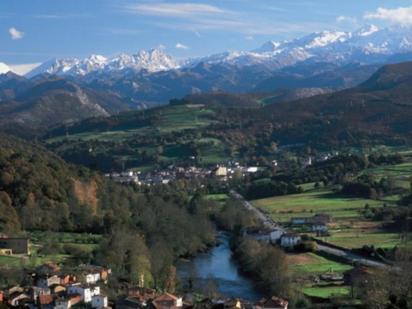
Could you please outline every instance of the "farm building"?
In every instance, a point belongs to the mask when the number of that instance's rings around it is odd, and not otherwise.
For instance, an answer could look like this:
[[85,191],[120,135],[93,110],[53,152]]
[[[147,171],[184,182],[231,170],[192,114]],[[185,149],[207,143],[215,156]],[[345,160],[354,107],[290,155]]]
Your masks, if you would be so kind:
[[291,233],[282,235],[281,240],[281,246],[285,248],[289,248],[293,247],[297,245],[301,242],[301,236],[300,236],[296,234],[289,234]]
[[30,254],[29,238],[17,238],[1,237],[0,240],[0,253],[7,254],[7,255],[18,254],[23,254],[27,255]]

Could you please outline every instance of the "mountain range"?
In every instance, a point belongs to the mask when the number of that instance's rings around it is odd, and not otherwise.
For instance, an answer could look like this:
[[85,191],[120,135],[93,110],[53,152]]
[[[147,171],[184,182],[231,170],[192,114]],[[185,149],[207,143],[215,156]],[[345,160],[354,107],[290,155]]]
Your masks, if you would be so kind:
[[0,106],[2,127],[20,126],[44,130],[62,123],[68,123],[91,117],[112,115],[123,111],[154,107],[167,104],[171,99],[207,93],[229,93],[238,94],[253,93],[264,99],[265,104],[294,100],[354,87],[364,82],[383,65],[403,61],[412,60],[412,32],[405,28],[393,28],[379,29],[373,25],[354,32],[337,32],[327,31],[316,33],[290,41],[278,42],[269,41],[253,51],[241,52],[228,52],[195,59],[176,60],[161,48],[148,51],[141,51],[134,55],[123,54],[113,57],[94,55],[84,59],[55,59],[44,63],[23,77],[12,73],[7,65],[0,63]]
[[412,34],[409,28],[396,27],[380,29],[372,24],[353,32],[333,31],[326,31],[314,33],[293,40],[280,42],[272,41],[267,42],[257,49],[250,51],[234,51],[203,57],[178,61],[168,54],[161,48],[148,51],[143,50],[134,55],[122,54],[111,58],[99,55],[92,55],[84,59],[73,58],[63,59],[55,59],[44,63],[27,74],[28,78],[43,73],[62,75],[84,75],[96,73],[115,72],[124,70],[145,71],[152,73],[163,71],[192,68],[200,63],[243,66],[263,65],[273,70],[282,68],[306,61],[319,62],[327,62],[339,64],[358,63],[368,64],[381,62],[387,60],[391,55],[400,54],[412,51]]

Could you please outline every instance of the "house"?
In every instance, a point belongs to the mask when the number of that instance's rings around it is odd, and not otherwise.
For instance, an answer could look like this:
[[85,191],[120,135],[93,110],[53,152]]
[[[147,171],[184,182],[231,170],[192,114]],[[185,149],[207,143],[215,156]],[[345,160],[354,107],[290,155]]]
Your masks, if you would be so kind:
[[98,286],[83,286],[79,284],[74,284],[67,287],[67,294],[70,295],[80,295],[81,301],[86,302],[84,303],[89,303],[92,301],[92,297],[100,294],[100,287]]
[[49,294],[44,294],[46,295],[40,295],[38,298],[38,302],[39,308],[44,309],[48,308],[52,309],[53,307],[54,299],[53,295]]
[[311,223],[316,224],[327,224],[331,222],[332,220],[331,216],[326,214],[315,214],[311,219]]
[[4,237],[4,236],[0,238],[0,249],[2,249],[4,253],[13,254],[21,254],[28,255],[30,254],[30,250],[29,239],[27,238],[14,238]]
[[165,293],[153,299],[152,304],[156,309],[172,309],[183,308],[183,299],[174,295],[167,293]]
[[25,290],[23,288],[17,285],[10,287],[7,291],[6,289],[6,293],[5,293],[8,298],[10,298],[11,295],[17,293],[21,293]]
[[315,223],[317,224],[313,224],[311,230],[312,228],[312,232],[314,232],[318,234],[322,234],[327,232],[328,230],[328,229],[327,225],[326,225],[322,223]]
[[294,217],[296,218],[292,218],[291,221],[292,225],[300,225],[307,224],[308,220],[308,218],[304,217]]
[[77,304],[81,302],[81,298],[80,295],[72,295],[67,298],[63,298],[59,299],[56,300],[55,303],[54,309],[68,309]]
[[227,177],[228,172],[226,167],[222,166],[218,166],[220,167],[217,167],[214,171],[215,176],[220,177]]
[[48,276],[50,275],[44,275],[37,278],[37,284],[36,282],[37,287],[46,289],[54,285],[60,285],[61,281],[60,277],[56,275]]
[[269,309],[287,309],[288,307],[288,301],[274,296],[272,297],[267,299],[263,299],[256,303],[255,308],[258,309],[264,309],[262,308]]
[[258,167],[249,167],[245,170],[249,173],[254,173],[258,172]]
[[38,297],[41,295],[49,295],[51,294],[51,290],[48,288],[46,288],[34,286],[30,289],[31,298],[35,301],[37,301]]
[[297,245],[301,242],[301,236],[294,234],[288,233],[290,234],[286,234],[282,235],[281,239],[281,246],[285,248],[289,248],[293,247]]
[[69,284],[72,283],[76,282],[76,277],[73,275],[61,275],[60,278],[60,285],[64,286]]
[[291,219],[291,223],[294,225],[314,224],[326,224],[331,222],[331,216],[326,214],[317,214],[312,217],[296,217]]
[[285,234],[284,230],[278,229],[273,229],[270,233],[270,239],[271,243],[275,243],[279,241],[280,238],[281,240],[282,234],[283,236]]
[[31,300],[30,296],[24,293],[17,292],[15,293],[14,293],[8,297],[8,304],[13,307],[17,307],[22,305],[22,304]]
[[99,271],[95,271],[85,274],[85,282],[88,284],[95,284],[100,281],[101,278],[100,273]]
[[98,266],[89,265],[83,267],[82,276],[82,281],[88,284],[92,284],[92,285],[96,284],[100,281],[107,283],[108,278],[111,273],[111,269],[106,268]]
[[247,228],[249,229],[244,229],[243,234],[244,237],[253,238],[251,239],[268,243],[274,243],[278,242],[278,241],[284,233],[284,231],[280,229],[269,229],[251,228]]
[[57,285],[52,287],[52,293],[55,294],[59,295],[60,294],[64,294],[66,291],[66,287],[62,285]]
[[108,297],[104,295],[96,295],[92,297],[92,301],[91,306],[92,308],[99,309],[108,307]]

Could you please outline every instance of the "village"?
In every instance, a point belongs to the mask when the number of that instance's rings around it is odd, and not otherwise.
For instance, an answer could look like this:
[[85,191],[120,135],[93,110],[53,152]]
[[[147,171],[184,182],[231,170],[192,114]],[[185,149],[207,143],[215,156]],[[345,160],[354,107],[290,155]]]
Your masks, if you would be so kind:
[[[214,177],[223,182],[226,182],[236,178],[242,178],[249,174],[254,174],[268,167],[250,166],[244,166],[239,162],[232,160],[225,163],[222,163],[206,167],[199,167],[194,164],[187,166],[170,165],[164,169],[149,171],[144,173],[136,169],[131,169],[126,171],[106,173],[105,177],[109,178],[119,183],[126,184],[146,185],[150,186],[152,185],[167,184],[174,181],[182,179],[190,180],[210,177]],[[305,167],[310,166],[318,162],[323,162],[329,160],[335,156],[339,155],[339,152],[327,152],[314,155],[310,155],[303,158],[301,164]],[[280,168],[281,164],[278,160],[275,159],[270,162],[272,168]],[[188,162],[193,162],[196,158],[192,156]]]
[[[150,186],[152,185],[167,184],[182,179],[190,180],[210,177],[214,177],[223,182],[228,181],[236,177],[244,177],[248,174],[253,174],[259,171],[259,167],[254,166],[248,167],[241,166],[238,162],[230,162],[226,165],[217,165],[210,168],[197,167],[193,166],[185,167],[179,167],[171,164],[167,169],[161,170],[157,170],[145,173],[138,172],[131,170],[123,172],[106,173],[105,176],[119,183],[127,184],[146,185]],[[274,161],[273,163],[275,167],[278,163]]]
[[52,263],[48,263],[37,268],[35,272],[27,274],[27,284],[23,286],[16,285],[0,291],[0,306],[5,305],[12,308],[47,309],[90,308],[96,309],[111,308],[133,309],[144,308],[164,309],[191,308],[249,308],[253,309],[270,308],[288,309],[288,301],[275,297],[260,300],[256,303],[240,299],[214,298],[206,298],[195,302],[191,294],[180,296],[143,287],[128,287],[125,295],[116,299],[109,299],[106,293],[109,289],[108,284],[112,270],[104,267],[88,265],[81,265],[72,273],[63,272],[59,265]]

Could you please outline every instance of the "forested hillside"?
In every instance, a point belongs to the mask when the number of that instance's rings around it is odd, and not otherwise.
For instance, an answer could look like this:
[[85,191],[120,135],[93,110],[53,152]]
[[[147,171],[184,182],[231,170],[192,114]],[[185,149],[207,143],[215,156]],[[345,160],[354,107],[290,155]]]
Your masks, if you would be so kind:
[[[214,241],[214,231],[207,215],[201,212],[194,213],[189,211],[190,200],[186,194],[179,193],[171,187],[167,189],[158,188],[142,193],[131,187],[118,185],[87,169],[68,165],[59,158],[42,148],[1,134],[0,143],[0,232],[11,236],[34,230],[74,232],[86,232],[104,235],[102,246],[96,253],[96,262],[114,267],[117,276],[137,282],[137,272],[143,269],[158,286],[163,285],[176,257],[184,255],[190,255],[204,249]],[[151,256],[156,252],[156,256],[162,256],[161,260]]]

